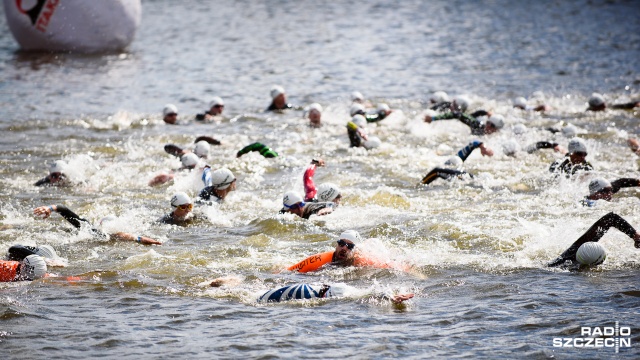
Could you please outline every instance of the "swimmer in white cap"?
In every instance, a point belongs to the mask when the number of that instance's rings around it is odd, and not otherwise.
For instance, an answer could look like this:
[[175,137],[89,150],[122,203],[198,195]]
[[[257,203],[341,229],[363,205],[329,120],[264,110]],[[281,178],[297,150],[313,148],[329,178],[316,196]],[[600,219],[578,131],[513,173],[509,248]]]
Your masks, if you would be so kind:
[[527,100],[523,97],[518,97],[514,99],[513,103],[513,107],[519,109],[529,111],[543,112],[551,110],[549,106],[542,104],[535,106],[531,106],[527,104]]
[[286,94],[284,88],[276,85],[271,88],[270,93],[272,100],[271,104],[269,106],[265,111],[279,111],[288,109],[292,109],[295,107],[287,102]]
[[177,120],[178,112],[178,110],[176,106],[172,104],[167,104],[163,109],[163,121],[168,124],[176,124]]
[[58,255],[54,248],[49,245],[33,246],[26,246],[17,244],[10,247],[7,252],[7,260],[20,261],[30,255],[38,255],[44,258],[47,266],[64,267],[67,265],[67,261],[59,256]]
[[619,109],[630,110],[640,106],[640,101],[634,101],[626,103],[607,105],[604,98],[601,94],[597,93],[593,93],[588,101],[588,106],[587,111],[594,111],[594,112],[607,110],[607,108],[614,109]]
[[84,226],[88,226],[91,233],[98,238],[122,241],[134,241],[146,245],[162,245],[160,242],[148,237],[142,236],[138,236],[123,232],[117,232],[108,234],[92,226],[87,219],[82,218],[66,207],[62,205],[50,205],[48,206],[42,206],[34,209],[33,214],[44,219],[48,218],[52,212],[57,212],[66,220],[77,229],[80,229]]
[[356,115],[362,115],[368,124],[369,123],[378,122],[384,119],[393,112],[386,103],[380,103],[375,111],[371,112],[367,112],[363,104],[357,103],[353,103],[350,108],[350,116],[354,117]]
[[589,171],[593,170],[593,166],[585,159],[588,154],[586,144],[581,138],[573,138],[568,145],[568,152],[563,159],[559,159],[552,163],[549,169],[550,172],[559,174],[561,173],[568,177],[574,175],[578,172]]
[[[424,121],[428,123],[435,121],[454,119],[457,119],[466,125],[469,126],[473,135],[486,135],[494,133],[500,130],[504,125],[504,117],[501,115],[496,115],[486,111],[482,110],[477,111],[471,114],[466,114],[463,109],[466,109],[466,100],[463,103],[461,99],[456,99],[465,105],[465,107],[461,106],[454,101],[451,106],[453,110],[440,115],[433,116],[429,115],[425,116]],[[478,118],[488,116],[488,118],[485,122]]]
[[335,184],[327,183],[323,184],[316,188],[313,178],[315,174],[316,166],[321,167],[325,166],[325,161],[322,159],[313,159],[307,168],[303,176],[303,182],[305,190],[305,202],[334,202],[338,206],[342,197],[339,189]]
[[623,188],[632,187],[640,187],[640,179],[632,178],[621,178],[614,181],[610,182],[602,178],[593,179],[589,184],[589,190],[590,194],[586,196],[582,203],[586,206],[594,206],[597,200],[611,201],[614,194],[618,192]]
[[209,110],[208,110],[201,114],[197,114],[195,118],[196,121],[205,121],[220,120],[225,106],[224,102],[222,98],[216,96],[210,101],[209,106]]
[[311,103],[305,110],[306,117],[309,121],[309,124],[311,127],[318,128],[322,126],[321,118],[323,109],[321,105],[317,103]]
[[195,153],[198,157],[204,159],[208,158],[210,151],[210,145],[221,145],[221,142],[211,137],[207,136],[199,136],[195,141],[193,151],[187,149],[183,149],[178,146],[174,144],[168,144],[164,146],[164,150],[169,154],[180,158],[184,155],[191,152]]
[[441,178],[447,180],[453,179],[454,177],[461,178],[465,175],[469,175],[473,179],[473,175],[461,170],[463,163],[474,150],[478,148],[480,149],[482,156],[493,156],[493,150],[487,147],[479,139],[471,142],[457,153],[457,155],[449,159],[445,163],[445,167],[437,167],[433,169],[426,175],[422,178],[421,183],[426,185],[431,183],[438,178]]
[[367,123],[365,118],[362,114],[358,114],[353,116],[350,122],[347,123],[347,131],[350,143],[350,147],[363,147],[369,150],[380,146],[381,142],[379,138],[372,136],[367,135],[364,128]]
[[192,213],[193,203],[190,197],[186,193],[182,192],[177,192],[172,196],[170,203],[173,209],[170,213],[162,217],[159,222],[166,224],[175,225],[185,225],[189,223],[194,217]]
[[283,207],[280,211],[280,214],[288,213],[292,213],[305,219],[309,219],[313,215],[321,216],[329,214],[333,211],[336,206],[336,204],[332,202],[309,202],[305,203],[303,197],[298,193],[294,191],[289,191],[283,195]]
[[627,142],[628,145],[632,152],[639,156],[640,156],[640,141],[638,141],[638,139],[633,138],[629,138]]
[[337,283],[330,285],[324,284],[320,286],[315,286],[307,284],[295,284],[276,289],[269,290],[257,299],[257,302],[263,302],[267,303],[280,302],[295,300],[307,300],[333,298],[342,298],[349,297],[349,294],[358,294],[358,297],[368,296],[367,297],[391,301],[394,304],[399,305],[408,300],[414,297],[414,293],[404,293],[398,294],[385,292],[383,293],[376,292],[363,294],[363,291],[347,285],[343,283]]
[[237,180],[233,173],[229,169],[223,168],[212,171],[211,170],[210,166],[206,165],[202,175],[202,180],[205,186],[201,191],[199,195],[200,200],[211,201],[213,196],[215,201],[222,203],[229,193],[236,190],[236,186]]
[[[594,223],[588,230],[554,261],[548,264],[549,267],[568,267],[579,266],[576,256],[580,247],[584,244],[590,242],[598,242],[606,233],[613,226],[634,240],[634,246],[640,250],[640,234],[624,219],[611,211]],[[598,265],[597,262],[591,265]]]
[[45,178],[41,179],[34,184],[36,186],[66,186],[71,184],[67,177],[65,173],[68,167],[68,165],[65,161],[61,160],[57,160],[50,166],[49,173]]
[[43,278],[47,276],[47,266],[45,260],[40,256],[33,254],[31,254],[19,261],[7,260],[8,261],[0,260],[0,282],[31,281]]

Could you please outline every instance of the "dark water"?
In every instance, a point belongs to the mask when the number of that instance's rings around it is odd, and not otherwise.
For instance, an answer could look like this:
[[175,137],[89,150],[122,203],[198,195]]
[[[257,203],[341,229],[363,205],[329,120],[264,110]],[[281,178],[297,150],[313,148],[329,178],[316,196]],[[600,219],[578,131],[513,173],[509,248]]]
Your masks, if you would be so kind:
[[[546,152],[510,158],[503,155],[500,147],[513,137],[522,143],[554,139],[566,147],[568,140],[541,130],[562,120],[580,127],[598,175],[611,179],[638,176],[638,160],[625,145],[626,137],[640,135],[637,111],[583,112],[590,93],[601,92],[611,103],[640,98],[640,1],[511,2],[497,1],[256,2],[144,1],[142,22],[133,44],[123,53],[98,55],[38,54],[20,52],[0,15],[0,104],[2,108],[0,152],[0,251],[14,244],[52,244],[69,262],[69,267],[52,270],[62,278],[0,286],[0,348],[5,358],[176,358],[293,358],[635,358],[639,357],[640,255],[626,236],[612,229],[601,242],[608,250],[607,262],[597,270],[578,272],[550,271],[544,266],[605,213],[613,211],[640,227],[640,191],[625,189],[611,202],[586,209],[577,204],[587,191],[587,181],[553,181],[547,174],[548,165],[560,155]],[[179,165],[161,150],[166,142],[188,147],[196,135],[219,137],[224,145],[213,148],[209,164],[229,167],[238,177],[238,190],[222,205],[196,209],[202,220],[187,228],[159,225],[153,221],[170,210],[169,199],[176,190],[195,195],[201,184],[197,173],[178,177],[174,183],[157,189],[146,186],[154,175]],[[414,186],[427,171],[449,157],[435,151],[443,143],[456,150],[473,138],[466,127],[456,123],[426,125],[420,121],[429,94],[437,90],[470,95],[473,108],[485,108],[506,116],[505,130],[482,140],[497,152],[492,159],[473,154],[465,165],[478,178],[470,183],[438,182],[427,188]],[[367,238],[366,251],[411,265],[411,272],[369,269],[334,269],[310,275],[277,272],[312,253],[330,250],[339,232],[354,228]],[[315,183],[336,182],[344,191],[344,204],[334,214],[305,221],[277,215],[284,191],[302,188],[301,177],[308,160],[320,155],[329,165],[317,171]],[[96,240],[86,232],[75,233],[57,214],[44,221],[30,216],[34,207],[46,204],[65,204],[94,223],[107,214],[117,215],[117,229],[159,239],[165,245],[153,248]],[[388,102],[396,113],[369,130],[384,141],[380,149],[349,149],[345,131],[350,92],[357,89],[374,102]],[[322,283],[344,282],[364,291],[360,295],[320,302],[258,305],[254,299],[268,289],[295,282]],[[554,337],[579,337],[581,326],[614,326],[631,326],[631,348],[578,349],[552,347]],[[321,103],[325,109],[322,130],[308,129],[299,111],[277,116],[263,113],[273,84],[284,85],[293,104]],[[227,122],[166,127],[158,115],[165,103],[174,103],[185,120],[204,110],[213,95],[225,98]],[[31,184],[46,174],[49,162],[63,158],[72,165],[77,187],[38,189]],[[514,96],[529,96],[539,90],[553,110],[543,115],[516,111],[510,107]],[[267,143],[282,155],[270,161],[252,153],[236,160],[237,149],[256,140]],[[369,294],[387,290],[416,293],[415,299],[398,308]],[[219,276],[233,276],[243,280],[234,286],[208,288],[208,281]],[[512,136],[511,124],[524,123],[531,129],[524,139]],[[62,277],[82,274],[83,280],[70,284]]]

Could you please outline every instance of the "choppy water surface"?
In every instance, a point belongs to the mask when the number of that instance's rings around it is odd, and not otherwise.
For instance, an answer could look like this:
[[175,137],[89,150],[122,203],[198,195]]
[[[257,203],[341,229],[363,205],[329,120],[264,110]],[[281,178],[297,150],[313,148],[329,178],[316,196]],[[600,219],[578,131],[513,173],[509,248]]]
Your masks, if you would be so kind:
[[[51,244],[70,262],[67,268],[54,270],[58,275],[87,275],[75,284],[56,279],[0,285],[0,349],[8,358],[166,357],[337,358],[435,357],[508,358],[602,358],[616,355],[613,349],[554,349],[552,338],[579,336],[580,326],[634,326],[638,323],[640,254],[625,235],[613,229],[601,242],[608,250],[607,262],[597,270],[571,273],[544,267],[601,216],[613,210],[639,228],[639,190],[622,190],[612,202],[585,209],[578,202],[587,192],[587,181],[552,180],[547,166],[560,155],[548,152],[506,158],[501,147],[513,137],[523,146],[538,140],[554,140],[566,146],[568,139],[542,130],[563,120],[577,126],[590,149],[589,158],[601,177],[638,177],[638,158],[625,147],[627,136],[639,136],[637,111],[584,112],[587,97],[596,90],[613,102],[639,98],[640,6],[634,1],[597,1],[516,3],[506,2],[359,2],[324,4],[309,1],[256,3],[144,1],[142,26],[128,52],[95,56],[20,53],[7,30],[0,34],[0,102],[2,106],[0,154],[0,253],[13,244]],[[146,183],[156,174],[179,166],[179,161],[162,152],[166,142],[188,147],[197,135],[212,135],[224,143],[212,149],[211,166],[227,166],[239,177],[238,188],[223,205],[196,208],[201,220],[187,228],[158,225],[155,220],[170,210],[169,199],[176,190],[195,195],[201,186],[199,174],[181,174],[171,185],[150,189]],[[491,159],[475,153],[465,163],[475,180],[455,182],[437,181],[428,187],[416,186],[423,175],[449,157],[436,151],[441,143],[457,149],[474,139],[465,126],[451,121],[425,125],[421,120],[428,94],[436,90],[470,95],[473,109],[483,108],[505,115],[507,124],[501,133],[482,138],[497,154]],[[369,238],[361,249],[412,266],[409,272],[369,269],[332,269],[308,275],[277,272],[311,253],[330,250],[339,232],[352,228]],[[344,203],[333,215],[305,220],[277,214],[285,190],[302,190],[302,172],[312,157],[323,157],[329,165],[316,171],[316,183],[331,181],[343,187]],[[30,215],[35,206],[62,203],[94,222],[111,213],[118,216],[113,228],[160,239],[161,248],[94,240],[87,232],[76,232],[58,215],[43,221]],[[344,125],[348,119],[349,92],[359,90],[374,103],[384,100],[396,110],[391,117],[367,129],[385,142],[377,150],[349,149]],[[267,289],[295,282],[321,283],[344,282],[363,290],[361,296],[320,302],[260,305],[254,299]],[[310,129],[299,113],[265,114],[271,85],[284,85],[293,104],[319,102],[324,106],[323,129]],[[174,102],[185,120],[202,111],[215,94],[224,97],[229,122],[165,126],[158,115],[165,103]],[[36,188],[31,185],[47,173],[47,164],[62,157],[73,166],[70,175],[79,185],[68,188]],[[543,115],[511,109],[511,98],[530,95],[542,90],[544,102],[555,109]],[[400,308],[367,295],[368,291],[416,292],[416,297]],[[236,159],[238,148],[255,141],[267,143],[282,156],[267,160],[254,153]],[[639,357],[640,328],[632,328],[632,348],[620,349],[619,357]],[[208,288],[209,279],[229,275],[242,280],[234,286]],[[517,138],[510,129],[515,123],[525,123],[530,131]]]

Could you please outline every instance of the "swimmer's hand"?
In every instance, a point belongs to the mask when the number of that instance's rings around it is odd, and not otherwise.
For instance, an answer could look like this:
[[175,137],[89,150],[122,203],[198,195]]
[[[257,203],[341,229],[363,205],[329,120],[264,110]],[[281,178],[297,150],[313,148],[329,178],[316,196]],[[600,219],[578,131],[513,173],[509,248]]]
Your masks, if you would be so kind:
[[399,294],[394,296],[391,300],[394,304],[399,304],[414,297],[414,293],[411,293],[407,294]]
[[161,185],[174,179],[174,174],[160,174],[155,177],[149,182],[149,186],[156,186]]
[[333,212],[333,208],[329,207],[319,210],[316,214],[318,216],[320,216],[327,215]]
[[634,236],[634,245],[636,248],[640,249],[640,233],[635,232],[637,233]]
[[627,142],[631,150],[638,155],[640,155],[640,143],[637,139],[633,138],[629,138]]
[[311,162],[311,164],[314,164],[321,167],[325,166],[325,161],[322,159],[313,159]]
[[560,145],[556,145],[555,147],[554,145],[554,149],[553,147],[554,152],[562,153],[563,154],[567,152],[566,149],[565,149],[561,146]]
[[432,121],[432,116],[428,115],[426,115],[424,119],[424,122],[429,123],[433,122]]
[[481,144],[479,147],[483,156],[489,156],[489,157],[493,156],[494,153],[492,149],[485,147],[484,144]]
[[34,208],[33,214],[37,216],[41,217],[44,219],[48,218],[51,214],[52,211],[55,211],[56,207],[56,205],[53,205],[49,206],[42,206],[35,209]]

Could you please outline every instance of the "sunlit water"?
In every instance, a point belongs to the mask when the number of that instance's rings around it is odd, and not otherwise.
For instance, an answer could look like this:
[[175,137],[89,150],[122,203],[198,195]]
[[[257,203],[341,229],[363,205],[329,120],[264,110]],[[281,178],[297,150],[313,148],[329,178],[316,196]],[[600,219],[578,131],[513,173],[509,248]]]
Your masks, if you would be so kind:
[[[626,137],[639,135],[637,111],[584,112],[587,97],[596,90],[615,103],[639,98],[640,7],[636,1],[515,4],[508,2],[352,2],[348,4],[221,2],[144,1],[142,26],[128,52],[98,56],[20,53],[7,30],[0,34],[1,175],[0,190],[0,252],[15,244],[51,244],[70,262],[67,268],[53,270],[61,278],[0,285],[0,348],[7,357],[86,358],[90,357],[361,358],[411,357],[532,358],[601,358],[615,355],[613,349],[562,349],[551,346],[554,337],[578,337],[582,326],[634,326],[638,323],[640,256],[629,237],[613,229],[601,242],[608,251],[607,262],[596,270],[572,273],[544,267],[601,216],[612,210],[640,228],[639,189],[623,189],[612,202],[585,209],[578,203],[587,192],[588,179],[555,180],[546,172],[550,163],[562,155],[547,151],[507,158],[501,147],[513,138],[523,147],[538,140],[554,140],[566,147],[568,139],[543,130],[563,120],[579,127],[596,174],[607,178],[638,177],[638,158],[626,148]],[[221,139],[208,161],[214,168],[226,166],[238,177],[238,188],[224,204],[195,208],[199,219],[187,228],[158,224],[155,220],[170,211],[169,198],[178,190],[194,196],[202,186],[199,172],[179,174],[173,183],[153,189],[146,185],[154,175],[179,167],[179,161],[163,152],[164,143],[188,147],[199,134]],[[476,178],[465,181],[437,181],[428,187],[416,185],[424,175],[450,156],[436,150],[443,143],[455,151],[475,138],[460,122],[422,123],[427,96],[437,90],[470,95],[473,110],[481,108],[505,115],[507,124],[501,133],[482,138],[497,153],[491,159],[474,152],[464,165]],[[340,231],[355,228],[368,239],[359,248],[376,256],[408,265],[411,271],[352,268],[326,270],[313,274],[278,273],[284,268],[313,253],[331,250]],[[313,157],[323,157],[328,165],[316,171],[316,184],[331,181],[343,188],[343,204],[331,215],[304,220],[278,213],[285,190],[302,190],[302,172]],[[96,240],[86,231],[77,232],[57,214],[44,221],[31,216],[34,207],[62,203],[96,224],[104,215],[117,215],[109,229],[147,235],[165,243],[160,248]],[[391,117],[366,129],[383,140],[382,147],[371,151],[349,148],[346,132],[350,91],[362,91],[373,103],[386,102],[395,110]],[[349,298],[273,305],[256,304],[255,299],[267,289],[296,282],[319,283],[345,282],[363,291]],[[324,128],[310,129],[300,113],[265,114],[270,86],[284,85],[293,104],[322,103]],[[211,96],[225,98],[227,120],[215,124],[164,125],[158,114],[166,102],[176,103],[183,121],[204,110]],[[77,185],[69,188],[37,188],[31,185],[46,174],[49,162],[63,158],[72,165],[69,175]],[[543,115],[511,109],[514,96],[529,96],[540,90],[553,110]],[[243,146],[256,141],[266,143],[282,156],[269,160],[253,152],[238,159],[234,155]],[[417,297],[399,308],[368,294],[385,291],[414,292]],[[620,349],[619,357],[638,357],[639,328],[632,329],[632,348]],[[209,280],[222,276],[237,278],[233,285],[209,288]],[[528,133],[517,137],[510,129],[519,122],[528,125]],[[63,276],[84,274],[83,280],[69,284]]]

